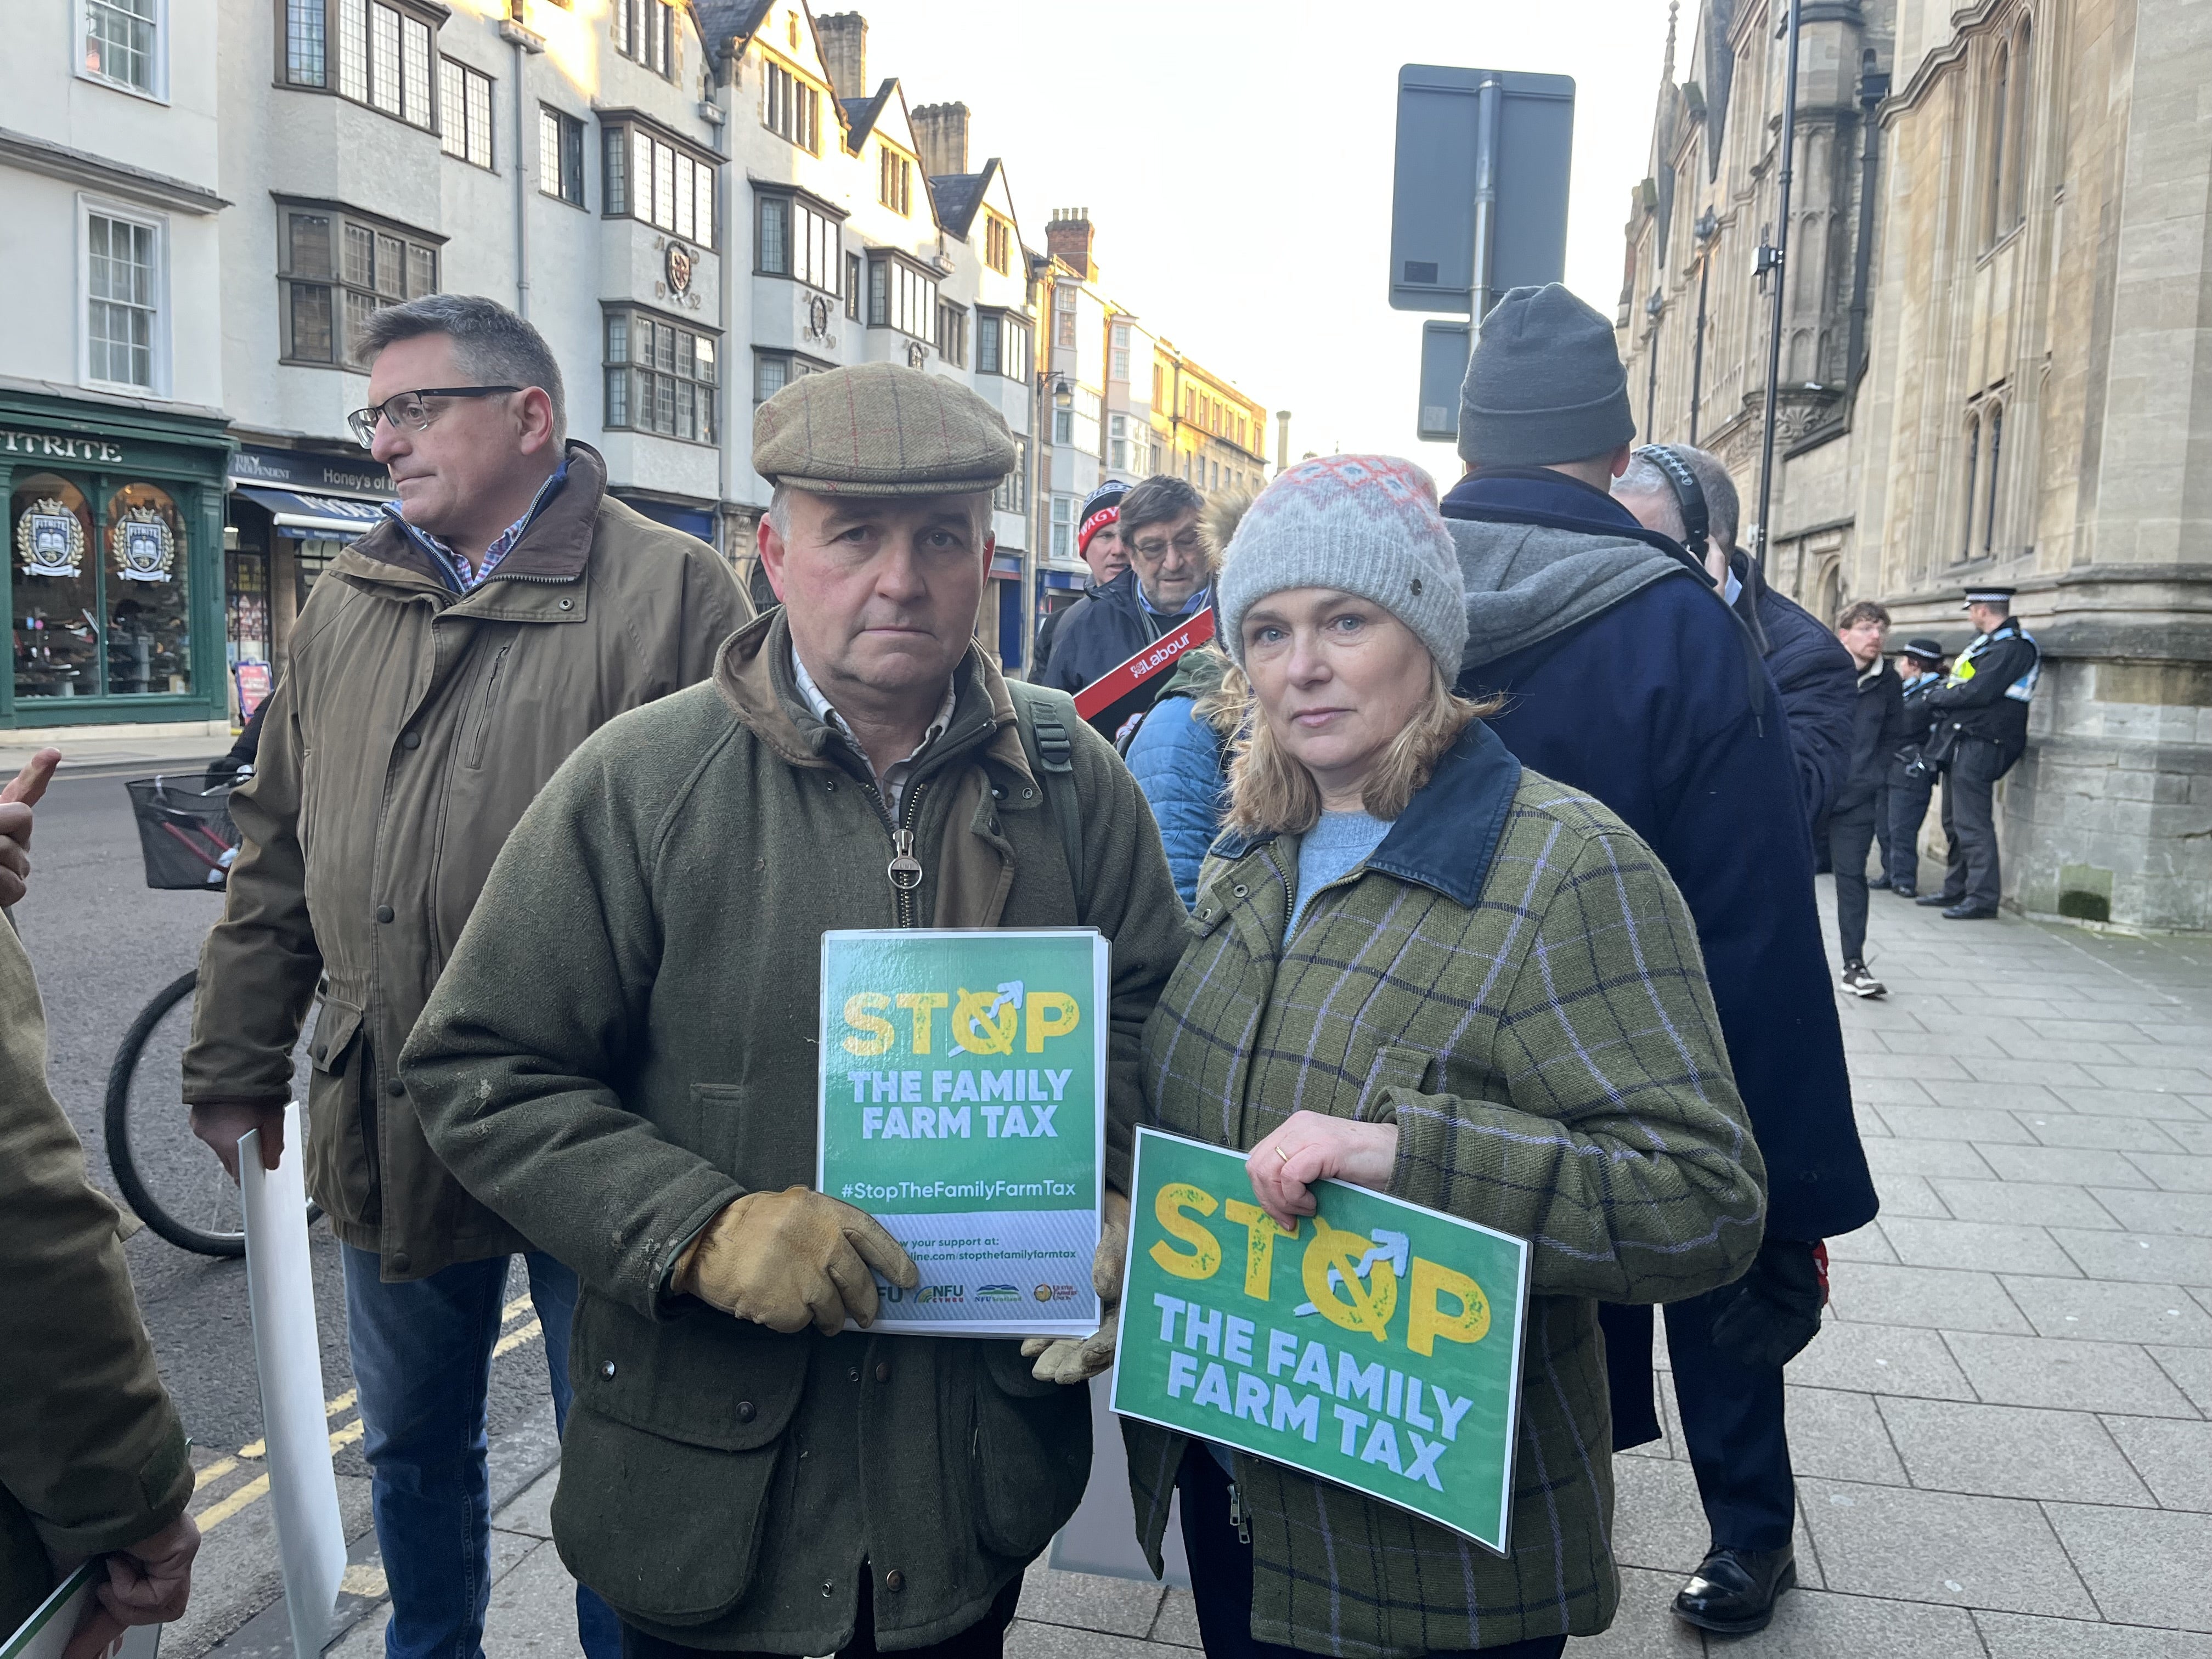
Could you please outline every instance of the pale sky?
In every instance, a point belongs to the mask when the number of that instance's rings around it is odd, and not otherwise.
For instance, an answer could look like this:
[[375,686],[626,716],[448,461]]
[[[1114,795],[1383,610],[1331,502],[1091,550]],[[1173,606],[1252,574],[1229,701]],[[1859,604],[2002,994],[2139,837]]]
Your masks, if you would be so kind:
[[869,81],[897,75],[911,106],[958,100],[970,107],[970,167],[995,154],[1005,161],[1025,242],[1042,252],[1046,222],[1057,207],[1089,207],[1107,293],[1273,410],[1292,410],[1291,453],[1373,450],[1414,458],[1447,483],[1460,471],[1451,448],[1415,441],[1415,378],[1422,315],[1388,307],[1387,278],[1397,70],[1407,62],[1568,74],[1577,82],[1565,282],[1610,319],[1618,301],[1630,191],[1644,175],[1667,24],[1665,0],[1417,0],[1325,5],[1311,0],[1126,0],[1111,6],[1006,0],[844,0],[868,17]]

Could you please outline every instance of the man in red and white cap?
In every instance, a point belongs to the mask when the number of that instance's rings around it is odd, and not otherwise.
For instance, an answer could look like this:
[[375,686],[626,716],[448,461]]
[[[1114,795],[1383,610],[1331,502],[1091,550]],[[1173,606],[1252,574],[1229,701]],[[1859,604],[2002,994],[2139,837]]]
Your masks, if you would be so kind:
[[1030,677],[1034,681],[1042,677],[1062,617],[1082,605],[1084,600],[1121,574],[1128,567],[1129,558],[1122,542],[1119,524],[1121,501],[1131,486],[1120,479],[1109,479],[1085,499],[1077,531],[1077,550],[1091,572],[1091,580],[1076,602],[1046,617],[1037,633]]

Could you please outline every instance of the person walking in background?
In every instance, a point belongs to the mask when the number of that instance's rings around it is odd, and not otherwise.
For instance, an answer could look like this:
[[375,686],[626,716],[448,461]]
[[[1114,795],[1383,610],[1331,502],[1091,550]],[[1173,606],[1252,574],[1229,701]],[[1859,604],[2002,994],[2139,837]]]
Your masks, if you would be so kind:
[[[88,1182],[84,1151],[48,1085],[46,1021],[33,967],[10,921],[0,922],[0,1639],[18,1628],[81,1559],[106,1555],[92,1609],[70,1650],[100,1652],[127,1626],[174,1621],[186,1612],[201,1534],[185,1510],[196,1486],[187,1440],[161,1376],[125,1264],[120,1212]],[[13,906],[25,893],[34,809],[61,756],[49,749],[37,753],[0,794],[0,903]]]
[[[624,719],[583,745],[517,828],[402,1062],[434,1144],[472,1190],[579,1269],[578,1397],[552,1521],[562,1560],[619,1608],[627,1659],[736,1652],[994,1656],[1032,1560],[1077,1507],[1091,1461],[1087,1381],[1113,1359],[1141,1029],[1182,945],[1183,921],[1151,822],[1125,768],[1059,696],[1005,680],[972,638],[992,557],[992,491],[1017,464],[1016,441],[994,409],[952,380],[878,363],[796,380],[757,413],[752,464],[775,486],[759,553],[781,605],[723,647],[712,683]],[[829,928],[1091,927],[1112,942],[1106,1225],[1090,1271],[1110,1311],[1081,1341],[872,1334],[878,1279],[913,1290],[915,1264],[871,1216],[814,1188],[821,933]],[[1059,775],[1027,759],[1046,719],[1068,728]]]
[[[1188,482],[1165,475],[1154,475],[1131,489],[1120,502],[1118,524],[1130,568],[1088,597],[1056,634],[1050,660],[1036,683],[1072,694],[1081,690],[1211,603],[1209,552],[1200,520],[1205,501]],[[1125,698],[1092,717],[1092,725],[1111,740],[1130,717],[1151,707],[1165,678],[1134,699]]]
[[[1469,635],[1456,685],[1462,695],[1509,698],[1488,726],[1524,765],[1603,801],[1658,854],[1694,918],[1729,1052],[1770,1176],[1766,1243],[1743,1281],[1667,1304],[1672,1380],[1712,1536],[1710,1552],[1674,1602],[1678,1617],[1711,1630],[1760,1629],[1796,1573],[1791,1545],[1795,1498],[1785,1423],[1784,1363],[1817,1333],[1826,1296],[1820,1240],[1862,1227],[1879,1207],[1859,1139],[1814,887],[1805,792],[1779,693],[1740,614],[1716,603],[1711,578],[1666,536],[1641,526],[1608,486],[1630,466],[1633,419],[1611,323],[1559,285],[1511,289],[1485,321],[1462,391],[1458,445],[1469,471],[1443,502],[1466,586]],[[1657,1439],[1650,1312],[1640,1306],[1602,1309],[1618,1446]],[[1830,634],[1825,648],[1849,663]]]
[[1905,729],[1905,743],[1889,759],[1887,795],[1890,833],[1885,848],[1889,891],[1906,899],[1917,897],[1919,863],[1918,843],[1936,772],[1926,763],[1923,751],[1931,736],[1933,715],[1927,704],[1927,696],[1943,683],[1943,653],[1940,641],[1923,637],[1908,641],[1898,658]]
[[[350,417],[356,435],[391,471],[400,501],[319,580],[295,628],[286,673],[267,704],[253,775],[228,798],[241,839],[222,918],[205,944],[183,1085],[194,1128],[235,1175],[239,1136],[258,1127],[265,1161],[276,1166],[301,1017],[315,1000],[306,1177],[343,1246],[349,1344],[373,1480],[373,1510],[393,1606],[386,1646],[392,1659],[466,1659],[478,1651],[490,1581],[486,1388],[512,1255],[524,1252],[545,1344],[556,1419],[566,1421],[574,1273],[466,1193],[431,1152],[397,1067],[399,1053],[513,824],[568,753],[609,718],[704,679],[716,648],[750,611],[720,558],[697,540],[650,521],[607,493],[605,464],[590,447],[563,440],[562,384],[550,349],[532,325],[488,299],[441,295],[380,309],[361,336],[371,404]],[[619,1637],[605,1605],[580,1591],[579,1632],[588,1659],[615,1659]]]
[[1855,668],[1824,622],[1766,584],[1762,568],[1735,545],[1740,509],[1735,486],[1717,455],[1686,445],[1639,447],[1611,489],[1644,526],[1674,538],[1701,562],[1726,600],[1749,629],[1778,687],[1785,710],[1808,825],[1816,831],[1848,769],[1853,721]]
[[2039,679],[2040,648],[2010,611],[2012,587],[1984,587],[1967,590],[1965,607],[1978,635],[1954,662],[1946,682],[1925,698],[1935,727],[1929,751],[1944,772],[1942,822],[1948,839],[1947,873],[1941,891],[1916,899],[1953,920],[1992,919],[1998,914],[2002,880],[1993,793],[1996,783],[2017,763],[2026,747],[2030,702]]
[[1118,524],[1120,501],[1131,487],[1120,479],[1108,479],[1084,500],[1076,532],[1077,552],[1091,573],[1082,594],[1073,603],[1048,615],[1036,631],[1030,679],[1042,683],[1064,619],[1087,603],[1091,596],[1129,568]]
[[1868,969],[1864,957],[1869,886],[1865,871],[1881,807],[1880,789],[1897,749],[1908,735],[1901,679],[1883,655],[1884,636],[1891,618],[1884,606],[1862,600],[1846,607],[1837,621],[1836,637],[1858,665],[1853,738],[1849,766],[1827,815],[1826,828],[1835,890],[1844,989],[1863,999],[1882,996],[1887,989]]
[[1155,1121],[1172,1132],[1248,1152],[1255,1197],[1285,1228],[1315,1212],[1311,1183],[1338,1178],[1534,1240],[1524,1367],[1533,1382],[1521,1395],[1510,1549],[1501,1560],[1417,1516],[1273,1463],[1131,1419],[1123,1422],[1139,1540],[1155,1568],[1176,1491],[1204,1648],[1212,1659],[1285,1659],[1293,1652],[1549,1656],[1611,1623],[1620,1592],[1613,1561],[1607,1376],[1595,1301],[1656,1301],[1705,1292],[1744,1272],[1760,1241],[1765,1182],[1681,896],[1649,848],[1598,801],[1526,769],[1452,690],[1468,623],[1455,552],[1425,472],[1391,456],[1337,455],[1291,466],[1258,497],[1226,552],[1221,579],[1222,637],[1247,708],[1231,769],[1229,827],[1205,866],[1188,945],[1145,1031],[1143,1079]]

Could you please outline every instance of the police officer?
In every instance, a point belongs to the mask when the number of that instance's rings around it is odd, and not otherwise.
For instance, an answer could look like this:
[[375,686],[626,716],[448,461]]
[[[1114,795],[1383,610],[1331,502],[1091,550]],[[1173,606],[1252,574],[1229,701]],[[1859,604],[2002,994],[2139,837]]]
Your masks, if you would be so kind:
[[1929,637],[1908,641],[1899,655],[1897,667],[1902,679],[1908,738],[1892,760],[1885,787],[1883,854],[1886,874],[1881,884],[1905,899],[1916,897],[1919,860],[1917,845],[1936,775],[1922,753],[1931,734],[1933,714],[1927,703],[1927,696],[1944,683],[1942,647]]
[[1948,868],[1942,892],[1917,898],[1919,905],[1941,907],[1946,920],[1989,919],[1996,916],[2002,885],[1993,798],[1994,784],[2018,761],[2026,746],[2029,702],[2040,674],[2040,648],[2010,613],[2014,588],[1984,587],[1967,590],[1965,607],[1978,634],[1956,660],[1944,685],[1927,696],[1924,705],[1933,713],[1935,731],[1927,753],[1946,770],[1942,821],[1948,838]]

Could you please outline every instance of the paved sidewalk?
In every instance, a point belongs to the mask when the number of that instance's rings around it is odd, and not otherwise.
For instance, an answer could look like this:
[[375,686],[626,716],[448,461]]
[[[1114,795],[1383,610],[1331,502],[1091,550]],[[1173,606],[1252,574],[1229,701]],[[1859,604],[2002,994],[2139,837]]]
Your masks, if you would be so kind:
[[[1763,1636],[1707,1644],[1666,1611],[1674,1590],[1707,1539],[1668,1400],[1668,1441],[1615,1461],[1625,1603],[1613,1629],[1572,1653],[1779,1659],[2212,1659],[2212,940],[2139,940],[2019,921],[1960,924],[1876,893],[1869,953],[1889,997],[1842,1006],[1863,1128],[1885,1204],[1879,1222],[1832,1244],[1832,1319],[1790,1370],[1802,1583]],[[1188,1595],[1143,1584],[1054,1572],[1033,1569],[1007,1651],[1019,1659],[1171,1659],[1198,1646]],[[488,1654],[576,1655],[567,1579],[546,1536],[551,1473],[500,1514]],[[372,1615],[332,1652],[342,1659],[375,1659],[383,1620]]]

